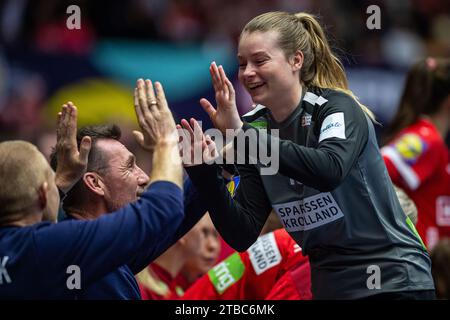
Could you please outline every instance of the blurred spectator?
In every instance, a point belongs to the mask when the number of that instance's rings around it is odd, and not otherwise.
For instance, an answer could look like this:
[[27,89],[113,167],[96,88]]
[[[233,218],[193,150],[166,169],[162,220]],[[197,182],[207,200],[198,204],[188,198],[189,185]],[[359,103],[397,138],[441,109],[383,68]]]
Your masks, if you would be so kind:
[[398,111],[386,133],[385,140],[388,144],[382,148],[382,153],[392,181],[406,192],[414,201],[418,209],[418,218],[417,229],[429,250],[443,237],[450,237],[450,173],[448,169],[450,164],[449,150],[444,141],[450,129],[450,59],[442,59],[428,58],[415,63],[408,74],[407,80]]
[[179,275],[176,280],[178,284],[184,291],[188,288],[199,278],[211,269],[217,261],[220,251],[220,246],[219,235],[213,224],[209,214],[206,214],[199,223],[197,227],[201,230],[202,238],[201,246],[196,254],[189,256],[182,268]]
[[14,132],[15,137],[31,141],[35,141],[36,135],[40,130],[41,123],[40,114],[40,109],[45,98],[46,88],[46,83],[39,74],[26,72],[26,70],[16,69],[10,71],[11,78],[6,80],[10,80],[3,107],[0,110],[0,122],[1,126],[0,133],[7,136]]

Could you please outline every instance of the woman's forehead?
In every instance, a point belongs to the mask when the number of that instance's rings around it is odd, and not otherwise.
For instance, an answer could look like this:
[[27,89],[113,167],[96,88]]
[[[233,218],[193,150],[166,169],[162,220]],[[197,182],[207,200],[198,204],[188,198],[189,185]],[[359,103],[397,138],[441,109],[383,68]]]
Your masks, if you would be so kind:
[[246,32],[243,34],[239,42],[238,49],[237,57],[247,57],[264,53],[268,53],[272,52],[276,50],[280,50],[278,43],[278,37],[279,35],[277,31],[267,31],[263,32],[259,31],[255,31],[250,33]]

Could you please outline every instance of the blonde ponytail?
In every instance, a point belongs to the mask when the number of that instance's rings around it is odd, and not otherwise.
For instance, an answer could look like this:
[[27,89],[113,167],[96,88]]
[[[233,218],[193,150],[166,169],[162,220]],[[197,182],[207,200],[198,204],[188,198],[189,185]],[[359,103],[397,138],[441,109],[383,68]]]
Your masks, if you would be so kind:
[[323,88],[328,88],[346,93],[352,97],[369,117],[375,121],[375,116],[367,107],[360,103],[358,99],[348,87],[348,83],[342,63],[332,52],[322,27],[313,15],[306,13],[301,13],[293,14],[285,12],[269,12],[256,17],[249,22],[244,28],[242,33],[246,32],[250,33],[256,31],[264,32],[275,30],[279,32],[279,45],[288,57],[294,54],[298,50],[302,51],[304,56],[304,60],[301,72],[301,81],[307,86],[315,86]]

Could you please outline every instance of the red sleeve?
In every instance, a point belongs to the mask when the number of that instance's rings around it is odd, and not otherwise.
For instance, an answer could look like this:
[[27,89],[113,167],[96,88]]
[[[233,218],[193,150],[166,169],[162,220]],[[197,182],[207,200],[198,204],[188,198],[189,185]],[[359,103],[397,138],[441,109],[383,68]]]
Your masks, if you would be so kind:
[[382,148],[382,154],[392,181],[399,186],[405,186],[410,190],[415,190],[434,173],[434,171],[443,155],[442,150],[442,144],[439,137],[434,136],[430,136],[426,139],[415,133],[405,133],[395,140],[393,143]]
[[404,187],[404,183],[403,183],[400,175],[398,171],[393,163],[390,159],[390,158],[385,155],[383,155],[383,159],[385,163],[388,173],[391,179],[394,184],[400,187]]

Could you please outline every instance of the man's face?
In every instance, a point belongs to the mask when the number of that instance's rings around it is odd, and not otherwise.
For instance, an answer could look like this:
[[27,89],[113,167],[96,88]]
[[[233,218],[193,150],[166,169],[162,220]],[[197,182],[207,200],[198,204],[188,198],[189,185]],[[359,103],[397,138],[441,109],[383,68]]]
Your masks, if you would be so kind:
[[105,193],[104,198],[108,212],[112,212],[136,200],[144,191],[146,186],[149,182],[149,177],[136,164],[136,158],[123,144],[118,141],[111,139],[101,139],[95,144],[99,152],[102,152],[107,163],[105,169],[100,173],[101,179],[105,186]]

